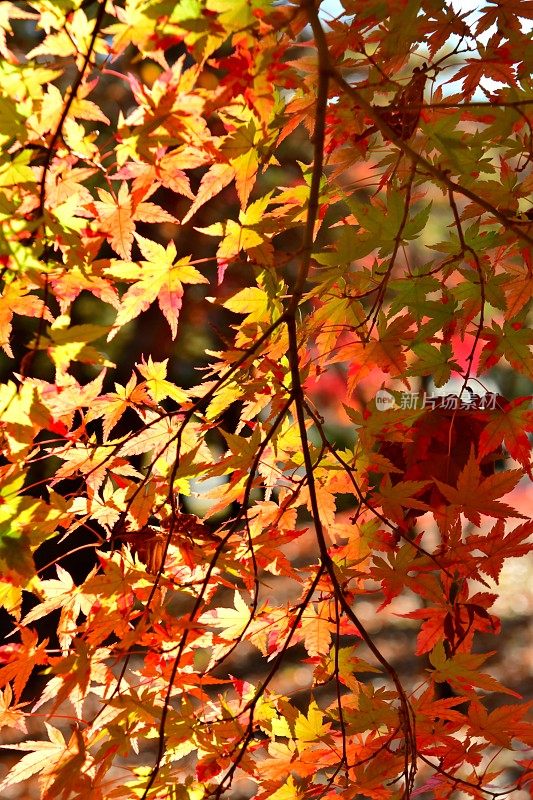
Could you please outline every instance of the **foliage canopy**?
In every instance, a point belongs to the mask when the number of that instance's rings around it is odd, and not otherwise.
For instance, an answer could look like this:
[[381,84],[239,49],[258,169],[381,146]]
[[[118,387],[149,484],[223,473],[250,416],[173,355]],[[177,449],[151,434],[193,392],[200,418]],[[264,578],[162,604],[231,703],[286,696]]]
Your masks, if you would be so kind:
[[[447,0],[342,0],[343,13],[332,19],[325,2],[275,3],[270,0],[32,0],[0,6],[0,264],[3,283],[0,324],[4,379],[1,389],[0,599],[14,635],[0,650],[1,724],[26,735],[29,716],[46,715],[46,738],[5,744],[23,754],[0,784],[1,790],[38,774],[42,798],[173,798],[177,800],[248,796],[272,800],[500,797],[529,785],[533,731],[523,718],[529,705],[491,674],[490,652],[479,652],[479,636],[501,643],[499,618],[492,610],[504,561],[527,554],[533,523],[507,496],[531,474],[529,390],[533,376],[528,312],[532,286],[533,50],[525,18],[533,18],[530,2],[490,0],[476,12],[458,13]],[[380,614],[402,613],[417,630],[413,673],[405,680],[358,611],[363,601]],[[287,689],[284,670],[294,650],[303,664],[304,685]],[[82,577],[74,577],[64,564],[84,551],[95,557]],[[43,693],[28,707],[31,674],[45,676]],[[204,517],[194,503],[195,495],[210,501]],[[241,668],[255,658],[253,676]],[[141,353],[130,366],[127,350]]]

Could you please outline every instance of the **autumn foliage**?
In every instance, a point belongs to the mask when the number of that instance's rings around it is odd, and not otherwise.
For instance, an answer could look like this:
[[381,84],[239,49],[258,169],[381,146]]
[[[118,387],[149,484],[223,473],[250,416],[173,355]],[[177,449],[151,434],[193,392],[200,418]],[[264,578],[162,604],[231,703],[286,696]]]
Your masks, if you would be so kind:
[[[20,756],[1,776],[0,793],[31,777],[44,800],[257,798],[261,800],[379,800],[526,797],[533,777],[533,728],[525,721],[529,704],[492,671],[493,655],[505,647],[495,606],[502,567],[530,551],[533,523],[519,494],[530,477],[532,357],[528,312],[533,286],[533,155],[531,3],[493,0],[461,14],[449,0],[343,0],[344,12],[333,18],[327,3],[236,0],[29,0],[0,5],[0,228],[2,384],[0,388],[0,599],[9,635],[0,647],[0,718],[4,754]],[[361,603],[390,620],[402,615],[416,635],[407,678],[364,620]],[[291,686],[286,673],[299,664],[300,684]]]

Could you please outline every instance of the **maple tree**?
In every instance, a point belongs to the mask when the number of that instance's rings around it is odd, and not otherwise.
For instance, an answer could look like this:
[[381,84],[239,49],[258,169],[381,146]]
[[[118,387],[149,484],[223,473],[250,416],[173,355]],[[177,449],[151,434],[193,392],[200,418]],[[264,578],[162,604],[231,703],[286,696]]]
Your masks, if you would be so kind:
[[[491,652],[478,652],[479,633],[504,648],[494,607],[504,562],[529,553],[533,521],[505,497],[530,476],[531,329],[533,152],[530,3],[498,0],[461,14],[446,0],[345,0],[337,18],[311,0],[282,4],[261,0],[30,0],[0,6],[0,257],[2,281],[0,332],[5,379],[0,388],[1,459],[0,516],[0,603],[10,620],[10,638],[0,648],[1,725],[18,735],[3,746],[23,753],[0,783],[1,791],[34,776],[43,798],[223,798],[245,777],[247,796],[275,799],[503,797],[531,785],[533,730],[525,719],[530,704],[491,674]],[[406,681],[358,613],[360,601],[372,602],[376,614],[401,613],[416,627],[416,673]],[[191,305],[205,337],[194,380],[176,380],[187,346],[179,331]],[[301,652],[307,681],[297,697],[284,686],[283,669]],[[147,313],[167,324],[164,349],[144,348]],[[95,555],[83,579],[74,579],[62,559],[83,550]],[[134,325],[142,356],[131,367],[126,355]],[[27,722],[43,716],[46,738],[31,739]],[[253,675],[239,672],[251,652],[260,661]],[[45,678],[36,699],[27,691],[32,674]],[[208,511],[197,517],[195,496],[208,501]],[[48,618],[54,636],[41,634]]]

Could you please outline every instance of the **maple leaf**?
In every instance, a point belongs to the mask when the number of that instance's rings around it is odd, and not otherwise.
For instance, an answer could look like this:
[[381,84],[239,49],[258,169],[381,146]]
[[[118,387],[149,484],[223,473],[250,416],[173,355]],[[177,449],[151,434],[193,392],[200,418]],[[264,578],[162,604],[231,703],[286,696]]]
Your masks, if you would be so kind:
[[218,608],[205,612],[199,619],[200,623],[222,629],[222,636],[226,641],[230,642],[240,637],[250,621],[250,609],[238,591],[234,592],[234,608]]
[[70,318],[66,316],[59,316],[47,332],[47,336],[40,337],[39,348],[47,351],[56,367],[56,378],[60,382],[73,361],[111,367],[115,365],[88,343],[99,338],[109,331],[109,327],[89,324],[75,325],[70,325]]
[[183,283],[199,284],[208,282],[195,267],[190,264],[190,256],[176,260],[177,251],[174,242],[170,241],[165,249],[162,245],[136,234],[136,239],[142,254],[148,260],[135,264],[126,264],[122,270],[120,265],[108,268],[108,272],[135,281],[122,297],[114,325],[108,339],[112,338],[121,327],[147,309],[156,299],[171,329],[173,340],[177,333],[177,325],[183,297]]
[[373,369],[377,367],[394,377],[404,375],[407,369],[407,365],[404,344],[411,340],[414,335],[410,330],[413,321],[409,314],[394,319],[389,325],[382,314],[377,327],[379,338],[374,338],[364,343],[348,345],[343,349],[343,359],[345,355],[351,362],[349,372],[348,391],[352,391],[358,382]]
[[158,49],[154,42],[154,35],[157,22],[148,15],[149,5],[137,0],[128,3],[127,9],[118,7],[116,13],[117,23],[110,25],[106,28],[106,34],[114,36],[111,47],[114,54],[120,54],[131,42],[146,56],[152,58],[161,64],[162,68],[166,68],[167,64],[163,50]]
[[[65,651],[66,655],[50,659],[50,671],[52,676],[47,683],[38,701],[33,704],[32,713],[46,704],[50,704],[52,714],[67,698],[74,708],[80,718],[83,712],[83,705],[89,690],[101,686],[110,686],[113,681],[113,676],[106,663],[110,655],[109,648],[91,646],[82,638],[78,636]],[[90,599],[94,602],[94,596]]]
[[[129,498],[125,501],[125,505],[128,509],[128,517],[134,521],[135,526],[141,529],[147,524],[153,508],[156,498],[158,486],[155,481],[146,481],[143,486],[141,491],[138,491],[138,486],[131,490]],[[163,535],[163,542],[167,538]]]
[[530,254],[526,253],[524,259],[525,263],[510,263],[506,264],[506,271],[508,275],[508,280],[504,283],[503,288],[506,300],[506,317],[509,319],[516,317],[523,308],[530,300],[533,295],[533,272]]
[[96,398],[86,415],[86,423],[101,416],[103,420],[103,428],[104,440],[107,440],[111,431],[120,420],[127,408],[135,409],[147,405],[151,406],[152,402],[143,385],[137,385],[137,377],[133,374],[125,387],[115,384],[116,393],[103,394]]
[[[97,77],[91,80],[83,81],[70,108],[70,115],[75,118],[86,120],[92,122],[101,122],[107,125],[111,124],[109,119],[97,103],[87,99],[87,97],[97,86],[99,81]],[[83,23],[87,22],[86,18],[81,8],[75,12],[75,18],[78,11],[82,14]],[[88,36],[92,33],[90,22],[88,25],[90,32],[88,30]]]
[[405,544],[396,552],[392,552],[388,554],[388,562],[384,559],[378,556],[374,557],[370,573],[373,578],[381,582],[381,587],[385,598],[379,610],[389,604],[393,598],[397,596],[409,582],[409,574],[413,568],[413,560],[414,552],[411,545]]
[[[153,450],[156,455],[155,468],[166,470],[165,465],[174,464],[177,453],[177,438],[182,421],[178,415],[164,416],[147,410],[145,414],[146,428],[138,432],[129,435],[121,446],[118,455],[125,456],[136,455]],[[209,451],[198,425],[190,424],[181,432],[180,443],[180,461],[183,469],[177,471],[176,478],[179,482],[183,475],[184,485],[189,492],[189,486],[186,476],[197,473],[191,465],[191,461],[196,454],[207,462],[209,458]]]
[[205,228],[195,228],[199,232],[212,236],[221,236],[222,239],[217,250],[217,260],[225,264],[244,250],[251,256],[256,255],[261,263],[272,263],[272,248],[265,231],[265,224],[263,220],[265,210],[270,200],[270,193],[251,203],[246,209],[239,212],[238,222],[230,219],[222,223],[216,223]]
[[526,432],[533,430],[533,412],[529,408],[531,397],[522,397],[500,406],[491,411],[489,421],[482,432],[479,441],[479,455],[482,456],[496,450],[503,442],[510,455],[522,465],[530,477],[533,479],[530,463],[531,457],[531,446]]
[[131,257],[131,249],[133,241],[135,228],[131,198],[129,194],[127,184],[123,183],[120,188],[116,199],[108,192],[102,189],[99,190],[100,201],[95,202],[94,204],[102,230],[106,235],[110,245],[122,258],[127,259]]
[[187,213],[182,220],[182,224],[188,222],[196,212],[200,208],[209,200],[221,192],[231,181],[235,176],[235,169],[229,164],[216,162],[210,168],[204,175],[201,180],[197,195]]
[[91,28],[85,12],[81,8],[76,10],[74,17],[71,22],[76,31],[76,38],[73,37],[69,30],[63,29],[56,32],[49,32],[43,41],[27,53],[28,59],[33,59],[38,56],[51,55],[62,57],[77,55],[79,49],[85,46],[84,37],[87,38],[91,35]]
[[97,275],[88,275],[78,267],[74,266],[67,271],[62,271],[58,274],[51,276],[50,283],[57,298],[62,314],[66,314],[71,305],[81,292],[88,291],[103,301],[117,307],[119,300],[118,293],[111,282]]
[[[68,373],[64,374],[56,383],[36,382],[39,387],[43,403],[46,408],[55,419],[65,419],[71,421],[76,410],[80,410],[91,405],[94,400],[100,395],[106,375],[105,367],[96,378],[82,386]],[[32,382],[28,381],[28,386]]]
[[[73,148],[87,156],[90,161],[98,152],[92,144],[91,139],[96,138],[94,134],[87,136],[83,126],[76,122],[77,118],[90,121],[99,121],[109,125],[109,120],[97,103],[86,99],[86,95],[90,93],[98,81],[96,79],[92,81],[82,81],[78,91],[70,104],[68,116],[63,120],[63,134],[66,142]],[[63,97],[59,88],[50,82],[39,108],[32,114],[27,122],[31,130],[38,132],[41,136],[56,129],[62,116],[64,107]],[[59,36],[63,35],[77,54],[84,44],[75,44],[73,40],[64,30]],[[78,9],[74,14],[82,14],[86,24],[87,20],[82,9]]]
[[309,605],[302,616],[301,625],[304,645],[307,651],[309,656],[325,655],[329,651],[332,633],[335,631],[336,627],[332,614],[333,610],[329,602],[322,602],[316,605],[312,604]]
[[[0,505],[0,561],[5,578],[12,576],[15,583],[20,586],[26,586],[27,582],[36,574],[32,553],[36,547],[56,532],[57,526],[62,521],[67,524],[68,517],[65,513],[66,507],[62,502],[56,503],[53,494],[50,505],[41,499],[25,495],[17,484],[17,476],[12,480],[6,480],[4,486],[4,496]],[[17,614],[17,606],[12,610]],[[12,597],[16,599],[16,593]]]
[[446,499],[478,527],[481,522],[481,514],[499,518],[514,517],[523,517],[509,506],[494,499],[504,495],[511,491],[522,477],[522,470],[518,469],[505,471],[483,478],[478,462],[472,448],[469,460],[458,477],[456,489],[436,479],[435,482]]
[[257,140],[261,133],[259,121],[251,111],[244,106],[240,114],[248,121],[236,128],[225,141],[221,149],[230,162],[235,174],[235,185],[242,209],[246,208],[252,190],[254,186],[259,165],[259,156],[257,148]]
[[458,364],[451,360],[452,349],[451,345],[445,344],[439,349],[428,343],[424,343],[412,346],[412,350],[416,355],[418,359],[416,364],[408,369],[408,375],[431,375],[436,388],[440,387],[447,383],[450,378],[452,369],[459,369]]
[[417,637],[416,654],[419,655],[432,650],[436,643],[445,638],[444,627],[444,622],[449,612],[446,608],[423,608],[401,615],[412,619],[423,619],[425,620],[421,627]]
[[533,705],[533,700],[526,703],[502,706],[489,713],[480,702],[471,702],[468,714],[468,724],[472,735],[482,737],[495,746],[512,749],[512,740],[516,738],[531,747],[533,740],[533,724],[521,721]]
[[284,784],[274,791],[270,796],[271,800],[303,800],[303,795],[296,785],[293,776],[290,774]]
[[56,565],[57,579],[53,579],[41,581],[39,585],[39,591],[46,599],[32,608],[24,617],[21,624],[26,626],[56,609],[61,608],[61,616],[58,628],[58,634],[61,645],[66,649],[70,646],[79,615],[88,613],[92,605],[93,599],[84,597],[82,590],[75,585],[70,574],[60,565]]
[[25,703],[17,704],[12,704],[13,695],[11,687],[8,683],[4,691],[0,691],[0,729],[7,727],[13,728],[20,731],[24,734],[27,734],[27,730],[26,721],[27,713],[20,710],[29,704]]
[[324,723],[324,714],[318,707],[314,699],[309,705],[308,710],[306,715],[300,712],[294,723],[294,734],[297,741],[298,750],[302,752],[311,742],[322,741],[327,734],[331,726],[331,723]]
[[521,697],[517,693],[505,687],[491,676],[478,671],[480,666],[494,653],[477,654],[463,653],[457,653],[448,659],[445,654],[443,643],[439,642],[435,646],[429,656],[430,661],[434,669],[432,673],[433,680],[440,682],[446,681],[459,693],[471,697],[477,697],[474,687],[491,692],[500,692],[517,697]]
[[462,89],[465,99],[469,100],[480,85],[482,77],[485,76],[497,81],[512,85],[516,83],[515,71],[506,57],[508,51],[504,48],[493,49],[479,44],[481,59],[466,59],[466,65],[459,70],[453,77],[453,81],[463,79]]
[[148,361],[141,364],[137,364],[136,367],[145,379],[146,390],[155,403],[159,403],[168,396],[180,405],[188,399],[188,393],[167,379],[167,372],[168,358],[159,362],[154,362],[149,355]]
[[105,190],[98,189],[100,200],[93,203],[94,209],[102,231],[113,249],[120,257],[127,260],[131,258],[131,252],[135,230],[135,221],[152,222],[150,223],[166,222],[177,223],[176,219],[168,212],[151,202],[142,201],[138,195],[130,195],[127,184],[123,181],[116,197]]
[[429,485],[430,481],[413,481],[403,480],[393,485],[389,476],[387,474],[380,483],[379,492],[374,493],[374,501],[382,507],[384,515],[398,523],[403,523],[405,516],[404,508],[411,508],[423,511],[428,509],[427,504],[417,499],[415,496],[419,494]]
[[504,356],[513,368],[533,379],[533,367],[531,351],[531,345],[533,341],[533,332],[526,327],[522,322],[513,322],[506,320],[501,327],[494,319],[491,328],[485,328],[479,337],[487,341],[480,354],[479,366],[480,372],[488,369],[498,363]]
[[52,321],[52,317],[49,310],[45,307],[43,300],[29,293],[33,287],[31,285],[26,286],[13,282],[5,286],[0,299],[0,345],[5,351],[9,357],[13,358],[13,353],[9,341],[11,331],[13,314],[18,314],[27,316],[38,317],[42,315],[45,320]]
[[519,525],[506,535],[505,530],[505,521],[501,518],[487,535],[473,534],[469,539],[469,545],[485,554],[478,567],[486,574],[498,581],[504,562],[507,558],[518,557],[528,554],[533,548],[533,544],[527,541],[533,532],[533,522],[529,521]]
[[[183,157],[172,152],[158,160],[155,164],[136,162],[126,162],[114,176],[119,179],[133,179],[132,189],[135,194],[144,194],[156,184],[159,183],[177,193],[193,199],[189,179],[184,171],[174,164],[182,165]],[[200,166],[204,163],[204,159],[200,159],[197,165]],[[194,160],[189,166],[193,166]]]
[[85,747],[81,733],[78,729],[74,731],[68,743],[64,739],[63,734],[56,728],[45,722],[46,731],[49,737],[49,741],[28,741],[3,746],[13,750],[30,751],[11,769],[0,783],[0,792],[29,778],[39,772],[43,800],[50,800],[54,797],[64,797],[64,792],[72,791],[78,782],[88,783],[79,777],[81,769],[85,762]]
[[464,722],[464,715],[453,707],[461,704],[468,698],[459,696],[441,699],[435,699],[434,687],[429,685],[423,693],[417,698],[413,698],[412,703],[413,709],[417,715],[417,724],[430,724],[432,727],[436,719],[446,720],[458,723],[462,725]]
[[13,688],[15,697],[17,702],[32,673],[34,668],[48,663],[48,657],[46,650],[48,639],[38,644],[38,637],[36,632],[24,627],[20,629],[21,641],[21,646],[10,663],[0,668],[0,686],[5,686],[9,681],[13,680]]
[[[108,469],[120,474],[122,468],[124,468],[125,462],[118,459],[109,460],[109,448],[105,446],[97,447],[94,441],[78,442],[67,450],[57,455],[64,462],[55,473],[54,480],[60,480],[79,473],[86,476],[86,481],[90,496],[99,489],[107,473]],[[129,467],[125,471],[132,471]]]
[[10,574],[4,574],[3,578],[0,582],[0,606],[4,608],[8,613],[13,615],[18,620],[20,620],[22,599],[22,585],[20,585],[20,577],[15,573]]
[[15,19],[30,20],[34,19],[34,14],[19,8],[13,3],[8,0],[0,7],[0,53],[9,63],[16,63],[17,59],[7,46],[6,38],[6,34],[12,35],[13,31],[10,24],[10,20]]

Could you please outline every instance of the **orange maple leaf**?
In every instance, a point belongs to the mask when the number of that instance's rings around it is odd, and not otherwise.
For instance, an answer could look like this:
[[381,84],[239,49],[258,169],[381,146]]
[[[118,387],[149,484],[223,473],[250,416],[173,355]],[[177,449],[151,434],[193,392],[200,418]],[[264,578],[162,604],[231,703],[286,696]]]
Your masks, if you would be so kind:
[[38,637],[36,633],[29,628],[21,627],[20,631],[21,635],[21,646],[17,650],[13,659],[6,665],[0,668],[0,686],[5,686],[9,681],[13,680],[13,686],[15,698],[18,701],[23,690],[34,668],[48,663],[48,657],[46,650],[48,639],[38,644]]
[[502,443],[504,443],[510,455],[520,463],[533,480],[533,475],[530,464],[531,454],[531,446],[526,431],[533,429],[533,412],[528,408],[532,397],[521,397],[491,411],[490,420],[482,432],[479,441],[479,454],[482,456],[497,450]]
[[[152,223],[169,222],[177,224],[177,220],[168,212],[151,202],[142,201],[138,195],[130,193],[126,183],[122,183],[118,193],[115,198],[111,193],[99,188],[98,192],[100,199],[92,204],[102,232],[106,235],[107,240],[115,252],[121,257],[127,260],[131,259],[131,252],[135,230],[135,221],[140,221]],[[151,193],[158,187],[152,187]],[[144,192],[144,197],[148,196]]]
[[499,502],[495,499],[508,493],[514,488],[523,475],[523,471],[519,469],[496,473],[484,479],[474,452],[472,448],[469,460],[460,474],[455,488],[435,479],[437,486],[446,499],[456,508],[458,513],[462,512],[472,522],[478,527],[481,522],[481,514],[498,518],[515,517],[524,517],[506,504]]

